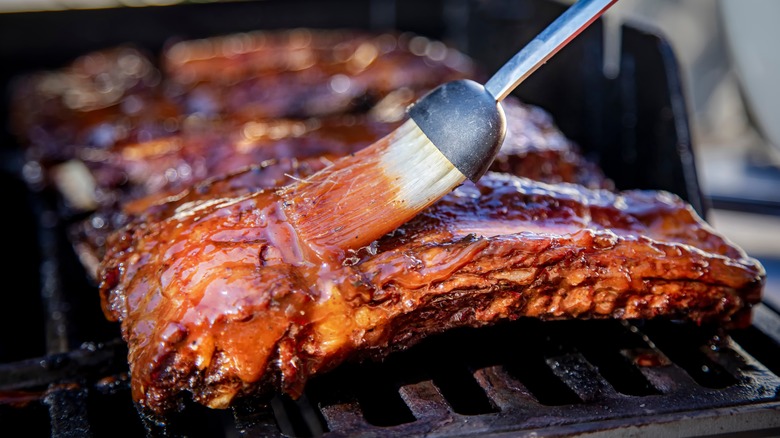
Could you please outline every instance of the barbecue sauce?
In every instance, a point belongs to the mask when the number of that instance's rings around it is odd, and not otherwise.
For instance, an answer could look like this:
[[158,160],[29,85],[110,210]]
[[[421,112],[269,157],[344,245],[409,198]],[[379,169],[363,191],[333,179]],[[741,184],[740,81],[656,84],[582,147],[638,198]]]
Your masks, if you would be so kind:
[[154,410],[172,409],[179,391],[189,389],[197,401],[216,408],[228,406],[235,397],[257,392],[258,388],[277,388],[294,396],[300,394],[307,379],[349,358],[391,351],[447,327],[479,325],[524,316],[552,319],[576,317],[646,318],[667,315],[684,316],[696,320],[737,320],[759,297],[764,274],[759,265],[707,229],[685,203],[666,194],[593,192],[576,186],[553,186],[490,173],[477,185],[464,185],[408,223],[369,246],[353,251],[320,247],[315,250],[300,240],[284,208],[285,197],[275,191],[236,191],[241,194],[205,192],[184,196],[137,219],[121,233],[113,234],[103,263],[101,293],[108,316],[122,321],[123,334],[129,345],[134,399]]

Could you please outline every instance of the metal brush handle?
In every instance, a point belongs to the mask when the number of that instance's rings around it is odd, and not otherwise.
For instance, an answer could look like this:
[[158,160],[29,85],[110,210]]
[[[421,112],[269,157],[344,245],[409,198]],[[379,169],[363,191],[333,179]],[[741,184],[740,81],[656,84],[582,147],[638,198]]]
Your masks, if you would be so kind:
[[567,10],[497,71],[484,86],[496,100],[500,102],[539,67],[605,12],[616,0],[579,0]]
[[617,0],[579,0],[504,65],[484,86],[469,80],[454,81],[441,85],[417,101],[409,110],[409,115],[429,141],[466,177],[475,182],[488,170],[503,142],[506,131],[506,120],[500,102],[521,82],[596,19]]

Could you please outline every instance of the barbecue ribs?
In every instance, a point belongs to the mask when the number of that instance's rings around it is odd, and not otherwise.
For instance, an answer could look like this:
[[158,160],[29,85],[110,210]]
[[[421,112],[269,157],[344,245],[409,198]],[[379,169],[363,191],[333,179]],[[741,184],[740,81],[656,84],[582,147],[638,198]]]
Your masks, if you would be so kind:
[[[108,151],[99,162],[87,161],[102,193],[114,193],[115,202],[108,203],[85,220],[74,225],[70,232],[77,253],[91,275],[96,275],[98,262],[103,256],[106,237],[147,207],[178,193],[194,182],[226,175],[251,166],[268,169],[258,173],[262,180],[254,180],[255,188],[273,188],[304,178],[321,169],[333,159],[356,151],[376,141],[396,128],[399,124],[373,122],[367,117],[343,116],[300,121],[290,120],[271,120],[238,124],[227,122],[183,129],[181,134],[160,140],[117,146]],[[504,104],[508,128],[507,137],[491,169],[550,183],[565,182],[577,183],[592,188],[613,188],[612,183],[598,167],[584,159],[578,148],[557,129],[547,112],[509,97]],[[181,169],[187,170],[186,176],[182,175]]]
[[119,322],[128,347],[134,400],[148,412],[162,414],[179,408],[189,392],[197,402],[220,409],[240,398],[282,391],[296,397],[309,379],[346,361],[380,357],[407,347],[432,334],[457,327],[485,325],[520,318],[673,318],[740,326],[749,322],[751,305],[759,302],[765,274],[760,264],[714,232],[681,199],[664,192],[634,191],[614,193],[612,184],[555,126],[546,112],[510,99],[505,102],[508,134],[491,172],[476,185],[467,183],[394,232],[357,251],[316,254],[297,238],[282,213],[277,188],[322,169],[332,160],[371,144],[398,126],[406,106],[435,85],[459,78],[481,79],[473,61],[438,42],[414,35],[300,30],[250,33],[176,43],[164,50],[159,63],[137,48],[119,47],[85,55],[59,71],[36,73],[19,81],[11,99],[14,131],[26,148],[27,158],[40,164],[75,211],[95,213],[72,229],[73,241],[88,270],[98,276],[102,306],[107,318]]
[[715,233],[685,203],[670,193],[645,191],[616,193],[569,184],[550,185],[504,174],[489,173],[477,185],[465,184],[398,230],[359,251],[316,256],[297,238],[281,212],[279,194],[252,186],[263,170],[254,169],[206,183],[145,211],[109,239],[101,268],[101,296],[107,318],[121,321],[123,335],[128,344],[134,399],[144,408],[160,413],[176,408],[186,391],[197,401],[214,408],[228,407],[236,398],[279,390],[297,396],[310,376],[329,370],[345,360],[379,357],[408,346],[429,335],[455,327],[479,326],[528,316],[545,319],[578,318],[681,318],[740,326],[749,320],[749,307],[759,301],[764,278],[762,266]]

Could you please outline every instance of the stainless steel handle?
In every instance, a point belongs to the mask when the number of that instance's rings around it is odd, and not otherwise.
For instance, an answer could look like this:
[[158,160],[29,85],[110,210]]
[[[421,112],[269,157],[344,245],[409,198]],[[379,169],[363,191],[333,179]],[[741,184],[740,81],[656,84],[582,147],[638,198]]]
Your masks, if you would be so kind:
[[603,14],[616,0],[579,0],[546,28],[532,41],[516,54],[495,73],[485,85],[486,89],[500,102],[524,80],[582,31]]

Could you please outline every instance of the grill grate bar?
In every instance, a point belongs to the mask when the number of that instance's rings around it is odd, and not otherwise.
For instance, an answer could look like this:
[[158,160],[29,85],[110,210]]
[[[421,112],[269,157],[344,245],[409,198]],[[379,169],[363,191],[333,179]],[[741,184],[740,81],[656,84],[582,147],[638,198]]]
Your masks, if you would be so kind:
[[555,375],[565,383],[568,387],[572,389],[581,400],[588,402],[604,398],[615,398],[617,393],[592,364],[590,364],[580,353],[570,353],[564,355],[548,358],[547,362]]
[[711,327],[705,330],[695,330],[691,325],[671,324],[664,324],[660,321],[649,320],[643,325],[642,330],[650,340],[650,344],[664,353],[674,364],[679,366],[700,386],[705,388],[720,389],[726,388],[737,383],[735,376],[729,372],[708,354],[714,339],[727,336],[722,330]]
[[51,422],[51,438],[80,438],[92,436],[87,407],[88,390],[81,385],[73,383],[52,385],[44,398],[44,403],[48,405]]
[[440,391],[430,380],[402,386],[399,390],[400,395],[411,411],[414,416],[419,420],[432,420],[449,416],[451,412],[448,404],[445,400]]
[[480,369],[475,372],[474,377],[491,401],[502,411],[512,409],[534,409],[540,406],[538,402],[523,384],[515,379],[505,370],[503,366],[498,365]]
[[100,375],[105,375],[113,371],[120,371],[126,369],[126,347],[120,339],[103,345],[86,344],[81,348],[67,353],[53,355],[0,365],[0,389],[5,390],[27,389],[44,386],[75,377],[85,377],[91,374]]
[[780,318],[778,318],[778,314],[764,304],[759,304],[753,308],[753,317],[752,324],[762,332],[774,340],[778,344],[780,344]]
[[321,411],[329,430],[333,431],[346,432],[363,429],[368,427],[359,404],[356,400],[332,405],[322,406]]
[[746,350],[750,355],[750,359],[759,363],[776,375],[780,375],[780,354],[777,353],[780,348],[780,316],[772,308],[762,305],[754,308],[754,318],[752,326],[742,329],[733,331],[729,333],[729,337],[741,348],[737,351]]
[[634,349],[625,349],[621,351],[622,354],[634,363],[634,364],[653,387],[663,394],[667,394],[679,391],[690,391],[698,388],[696,382],[689,376],[687,372],[667,358],[662,352],[656,349],[648,348],[636,348]]
[[57,229],[58,219],[56,214],[52,209],[45,207],[41,199],[35,197],[33,204],[36,210],[38,221],[38,235],[40,251],[43,259],[40,264],[41,296],[45,317],[46,349],[47,354],[55,354],[67,352],[70,347],[69,343],[70,329],[67,316],[68,305],[62,289],[60,274],[60,257],[57,239]]
[[705,351],[705,354],[721,366],[739,381],[740,385],[746,388],[754,388],[757,390],[756,395],[762,397],[770,396],[780,394],[780,377],[776,376],[773,372],[754,358],[730,337],[721,337],[717,350],[712,348]]
[[284,436],[281,432],[277,424],[272,410],[267,403],[253,402],[244,402],[232,408],[235,426],[240,436],[249,438],[260,437],[280,437]]
[[708,359],[717,364],[732,376],[739,378],[749,359],[749,355],[743,350],[727,336],[715,336],[709,344],[701,347],[699,349]]

